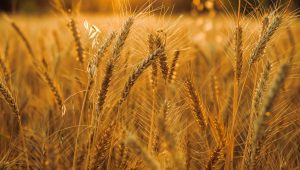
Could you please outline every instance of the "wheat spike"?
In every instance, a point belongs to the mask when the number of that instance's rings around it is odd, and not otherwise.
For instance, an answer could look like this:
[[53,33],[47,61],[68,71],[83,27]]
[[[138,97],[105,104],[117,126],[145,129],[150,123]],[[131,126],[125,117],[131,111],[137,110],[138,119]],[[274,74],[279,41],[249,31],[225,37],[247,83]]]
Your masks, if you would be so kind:
[[13,28],[17,33],[23,41],[31,57],[32,57],[35,61],[36,57],[34,54],[33,49],[28,40],[18,25],[14,22],[10,20],[9,20],[11,25]]
[[77,60],[78,60],[80,64],[84,64],[84,58],[85,58],[84,54],[84,50],[81,40],[79,31],[77,27],[76,21],[73,19],[75,18],[71,18],[70,21],[69,25],[70,27],[71,32],[75,42],[77,54]]
[[111,123],[103,133],[101,133],[97,140],[97,142],[93,151],[91,160],[90,167],[91,170],[102,169],[105,161],[106,156],[107,156],[112,138],[114,123]]
[[169,77],[168,76],[169,81],[173,81],[175,77],[176,73],[176,68],[178,60],[180,56],[180,50],[176,50],[174,54],[173,61],[172,59],[172,64],[170,68]]
[[0,91],[4,99],[10,107],[13,112],[18,116],[20,116],[19,114],[19,110],[17,106],[16,102],[12,95],[6,86],[0,82]]
[[88,66],[88,72],[91,79],[92,77],[92,79],[96,76],[98,69],[99,63],[101,59],[104,55],[108,49],[108,48],[111,44],[116,35],[115,31],[114,33],[113,31],[107,38],[104,42],[104,43],[99,49],[95,55],[90,59]]
[[159,62],[161,70],[164,80],[167,80],[168,76],[168,72],[169,70],[167,60],[167,56],[165,48],[166,48],[165,45],[166,47],[166,42],[163,41],[163,38],[167,38],[166,37],[165,33],[157,31],[153,36],[154,36],[153,39],[156,50],[157,48],[161,48],[163,52],[160,54],[159,58]]
[[128,79],[122,92],[120,102],[119,100],[119,105],[120,105],[124,102],[128,95],[136,80],[140,77],[144,70],[148,68],[160,55],[163,51],[162,49],[157,49],[150,55],[145,59],[136,67],[131,75]]
[[206,165],[206,169],[205,167],[206,170],[211,170],[215,169],[215,166],[220,159],[220,158],[222,155],[222,148],[221,146],[217,146],[214,150],[209,159]]
[[[153,88],[154,89],[157,85],[157,63],[155,60],[152,64],[151,80]],[[155,50],[156,49],[155,44],[155,36],[153,34],[149,34],[148,39],[148,45],[149,51],[149,55],[153,53]]]
[[282,22],[282,16],[275,16],[270,24],[267,28],[264,28],[265,30],[264,34],[263,32],[256,46],[252,52],[249,59],[248,64],[249,62],[249,66],[251,66],[262,57],[266,48],[267,44],[270,40],[276,31],[279,27]]
[[204,130],[206,128],[207,124],[206,116],[201,106],[199,97],[196,91],[193,83],[191,79],[187,78],[185,82],[186,91],[188,92],[190,101],[190,105],[193,111],[193,115],[200,128],[200,129]]
[[243,49],[242,51],[243,45],[243,31],[242,27],[238,26],[236,29],[235,36],[235,53],[236,51],[235,58],[235,77],[238,82],[239,82],[241,77],[243,64]]
[[[63,112],[64,112],[64,109],[63,100],[60,93],[59,93],[58,89],[55,85],[53,80],[50,76],[47,71],[43,71],[42,74],[41,74],[51,91],[54,96],[56,102],[59,107],[59,109]],[[65,113],[61,113],[63,114]]]

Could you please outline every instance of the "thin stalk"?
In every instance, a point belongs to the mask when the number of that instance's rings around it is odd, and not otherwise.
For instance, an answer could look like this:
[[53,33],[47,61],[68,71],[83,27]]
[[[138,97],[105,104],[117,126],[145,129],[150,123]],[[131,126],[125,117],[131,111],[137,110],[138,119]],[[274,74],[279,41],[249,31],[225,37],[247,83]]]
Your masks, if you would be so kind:
[[80,126],[82,122],[83,116],[84,111],[85,111],[87,99],[89,94],[89,91],[93,83],[93,81],[94,80],[90,79],[89,78],[88,83],[85,93],[82,105],[80,114],[79,119],[78,128],[77,128],[75,144],[73,160],[72,166],[72,170],[76,170],[76,163],[78,147],[78,141],[80,133]]

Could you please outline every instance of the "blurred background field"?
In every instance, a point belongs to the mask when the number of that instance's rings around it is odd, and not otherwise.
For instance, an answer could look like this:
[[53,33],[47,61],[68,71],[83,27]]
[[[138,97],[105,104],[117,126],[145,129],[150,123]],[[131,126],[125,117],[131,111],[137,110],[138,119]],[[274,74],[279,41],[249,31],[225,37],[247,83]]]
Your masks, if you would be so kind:
[[[200,12],[200,13],[209,11],[213,9],[220,12],[226,10],[236,9],[237,4],[238,0],[154,0],[115,0],[82,0],[82,8],[81,8],[83,12],[94,13],[96,12],[105,13],[117,12],[120,6],[125,4],[130,5],[132,9],[139,9],[146,4],[152,3],[154,8],[163,6],[170,9],[173,13],[182,12],[188,13],[191,12]],[[0,10],[8,12],[35,13],[48,13],[51,9],[51,0],[0,0]],[[255,7],[260,7],[264,8],[268,7],[272,4],[287,4],[288,0],[246,0],[242,2],[242,6],[246,8],[248,12]],[[297,9],[300,5],[300,0],[291,0],[291,9]],[[65,6],[66,9],[71,8],[72,4],[72,0],[64,0]]]

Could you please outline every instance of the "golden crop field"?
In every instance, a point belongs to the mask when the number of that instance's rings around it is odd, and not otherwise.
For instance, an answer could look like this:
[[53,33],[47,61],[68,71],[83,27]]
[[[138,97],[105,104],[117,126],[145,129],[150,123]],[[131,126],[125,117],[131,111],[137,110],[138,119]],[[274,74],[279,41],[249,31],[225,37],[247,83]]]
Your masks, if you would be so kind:
[[276,6],[270,10],[258,9],[247,15],[242,12],[242,7],[235,13],[189,15],[191,14],[166,14],[163,7],[156,10],[147,5],[139,12],[133,12],[127,7],[119,14],[82,14],[65,11],[60,3],[56,0],[56,13],[44,15],[2,14],[0,20],[0,170],[19,169],[92,169],[136,170],[141,169],[176,169],[180,170],[199,169],[246,169],[295,170],[300,169],[300,44],[300,25],[298,16],[285,6]]

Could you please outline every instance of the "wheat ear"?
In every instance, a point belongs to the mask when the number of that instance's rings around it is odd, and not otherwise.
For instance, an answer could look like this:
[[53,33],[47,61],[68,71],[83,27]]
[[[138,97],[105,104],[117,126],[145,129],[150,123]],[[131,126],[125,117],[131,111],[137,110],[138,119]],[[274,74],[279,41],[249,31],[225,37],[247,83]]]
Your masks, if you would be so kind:
[[59,108],[62,112],[62,116],[64,113],[64,111],[65,109],[63,104],[63,100],[60,93],[58,89],[54,83],[53,79],[50,76],[47,71],[43,71],[42,74],[41,74],[51,91],[55,99],[55,101],[59,107]]
[[200,103],[200,99],[196,91],[193,83],[191,79],[189,78],[184,82],[186,89],[187,93],[189,94],[190,106],[192,108],[193,114],[195,120],[198,124],[201,130],[203,130],[205,129],[207,125],[207,121],[205,113],[202,108]]
[[171,65],[169,74],[168,78],[171,83],[175,78],[176,74],[176,69],[178,60],[180,56],[180,50],[176,50],[174,54],[173,60],[172,61],[172,65]]
[[34,54],[33,49],[28,40],[20,28],[15,22],[8,19],[8,20],[10,23],[10,24],[20,37],[23,41],[31,57],[32,57],[35,61],[36,57]]
[[79,29],[78,31],[77,25],[73,17],[72,19],[71,17],[69,25],[70,27],[71,32],[75,42],[77,54],[77,60],[78,60],[80,64],[84,64],[84,49],[81,41],[80,34]]
[[112,139],[113,129],[115,124],[113,123],[111,123],[105,130],[98,139],[93,152],[91,160],[90,166],[89,166],[91,170],[102,169],[105,161],[106,155],[109,149],[110,149],[109,147]]
[[167,80],[168,76],[168,72],[169,70],[167,60],[167,56],[165,48],[166,45],[164,41],[163,43],[162,37],[160,37],[158,33],[157,33],[155,37],[155,42],[156,48],[161,48],[162,50],[162,52],[159,57],[159,62],[161,70],[164,80]]
[[[120,56],[121,52],[124,47],[125,41],[127,38],[130,32],[131,28],[134,23],[134,19],[133,17],[129,17],[125,23],[122,29],[120,34],[118,35],[117,40],[113,48],[113,53],[106,65],[104,77],[102,81],[101,87],[98,93],[96,101],[96,116],[95,121],[96,119],[95,125],[95,129],[92,134],[94,140],[97,136],[98,127],[100,119],[99,121],[99,119],[101,115],[103,109],[107,94],[110,84],[113,73],[114,67],[118,60]],[[75,154],[73,161],[74,162],[75,156],[76,156]],[[92,142],[92,148],[94,144]],[[75,166],[74,164],[72,165]]]
[[282,16],[275,16],[272,20],[272,21],[267,28],[263,27],[263,31],[265,28],[265,30],[262,34],[256,46],[252,52],[248,61],[249,66],[251,66],[262,57],[265,51],[267,44],[270,40],[276,31],[279,27],[282,22]]
[[236,51],[235,58],[235,77],[237,81],[238,82],[239,82],[241,77],[243,64],[243,49],[242,51],[243,45],[243,31],[241,26],[239,26],[236,28],[235,37],[235,53]]
[[[154,90],[155,87],[156,89],[157,83],[157,62],[155,61],[150,65],[152,65],[151,78],[151,82]],[[148,45],[149,51],[149,55],[153,53],[154,52],[156,48],[155,43],[155,36],[153,34],[149,34],[148,39]]]
[[29,164],[29,162],[27,150],[25,139],[25,135],[23,129],[21,118],[21,115],[15,99],[13,97],[11,93],[5,85],[0,82],[0,92],[3,97],[3,98],[7,103],[16,116],[17,118],[17,122],[20,129],[20,133],[22,144],[23,150],[25,154],[26,166],[27,170],[29,170],[30,169]]
[[145,59],[136,67],[131,75],[128,79],[124,87],[121,95],[121,99],[119,101],[118,105],[120,106],[125,100],[129,94],[130,91],[136,81],[141,75],[144,71],[146,69],[158,58],[163,51],[162,49],[157,49],[150,55]]
[[101,59],[104,55],[108,49],[108,48],[112,43],[113,39],[115,38],[116,34],[115,32],[112,32],[107,38],[104,42],[104,43],[99,49],[95,55],[90,59],[88,66],[88,72],[90,77],[93,78],[94,78],[97,73],[99,65],[99,63]]
[[220,158],[222,155],[222,146],[217,146],[212,153],[206,165],[206,169],[205,167],[206,170],[211,170],[215,169],[215,166],[220,159]]
[[[130,17],[126,22],[124,25],[122,30],[118,37],[117,41],[114,47],[112,56],[109,60],[106,66],[104,78],[102,82],[101,88],[98,94],[96,105],[96,110],[97,108],[96,115],[96,119],[97,123],[95,132],[97,133],[97,126],[99,122],[99,120],[98,119],[101,113],[103,108],[110,83],[113,72],[114,67],[119,58],[124,45],[134,21],[133,17]],[[78,138],[77,136],[75,147],[75,149],[73,161],[73,169],[75,169],[76,163],[76,158],[77,142]],[[96,71],[94,68],[93,73],[90,69],[90,75],[93,77],[95,75]],[[80,114],[79,124],[81,122],[82,114]],[[77,135],[79,135],[79,131],[78,130]]]
[[[151,151],[153,142],[154,130],[155,118],[155,114],[156,106],[155,108],[156,98],[156,94],[158,82],[158,76],[157,78],[158,73],[157,64],[156,60],[154,60],[151,65],[152,66],[151,73],[152,94],[152,106],[150,127],[149,134],[148,147],[148,151]],[[149,50],[148,54],[150,55],[154,52],[156,48],[155,43],[155,38],[154,34],[149,34],[148,37],[148,50]]]

